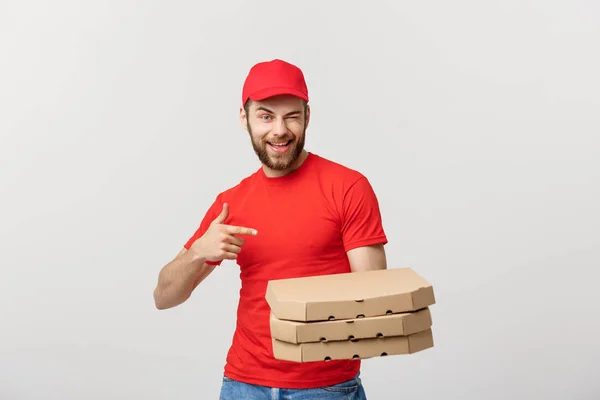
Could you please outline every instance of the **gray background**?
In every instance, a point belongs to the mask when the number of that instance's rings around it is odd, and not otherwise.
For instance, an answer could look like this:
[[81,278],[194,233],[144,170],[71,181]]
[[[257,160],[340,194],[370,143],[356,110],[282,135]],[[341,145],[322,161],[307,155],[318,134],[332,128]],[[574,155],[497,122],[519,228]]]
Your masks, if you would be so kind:
[[411,266],[435,285],[438,303],[432,307],[436,348],[419,354],[364,361],[363,378],[370,399],[591,399],[600,397],[598,295],[600,196],[599,4],[592,1],[430,1],[428,2],[400,1],[338,2],[225,1],[202,5],[198,2],[116,1],[0,2],[0,268],[0,399],[217,399],[224,360],[234,326],[239,285],[237,265],[226,261],[181,307],[161,312],[154,308],[152,294],[159,270],[182,248],[216,195],[255,170],[259,164],[238,121],[241,86],[249,67],[256,62],[281,57],[304,69],[312,99],[312,121],[307,138],[307,149],[367,174],[378,195],[389,240],[387,251],[390,267]]

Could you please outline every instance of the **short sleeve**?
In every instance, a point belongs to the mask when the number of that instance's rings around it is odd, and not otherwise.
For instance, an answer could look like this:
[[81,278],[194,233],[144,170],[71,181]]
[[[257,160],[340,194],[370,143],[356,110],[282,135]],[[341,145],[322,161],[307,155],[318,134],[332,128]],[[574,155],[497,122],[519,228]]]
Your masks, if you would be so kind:
[[387,238],[383,227],[381,214],[379,204],[375,193],[371,185],[366,177],[362,176],[344,193],[342,205],[342,235],[345,251],[359,247],[377,244],[387,244]]
[[[184,245],[184,248],[188,250],[194,242],[198,239],[205,233],[212,222],[222,211],[222,203],[220,195],[219,195],[207,211],[198,228],[194,233],[188,240]],[[222,261],[216,262],[206,261],[206,264],[213,265],[220,265]]]

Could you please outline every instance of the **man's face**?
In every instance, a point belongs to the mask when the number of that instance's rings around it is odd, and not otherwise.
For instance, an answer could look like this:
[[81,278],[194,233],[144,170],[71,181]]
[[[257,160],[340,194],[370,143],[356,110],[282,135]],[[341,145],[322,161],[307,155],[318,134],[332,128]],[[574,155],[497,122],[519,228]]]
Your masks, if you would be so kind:
[[304,105],[302,99],[294,96],[283,95],[273,97],[260,101],[252,101],[247,113],[244,109],[240,110],[241,122],[249,132],[254,150],[262,164],[273,171],[284,172],[294,168],[296,163],[304,148],[305,134],[309,119],[309,107]]

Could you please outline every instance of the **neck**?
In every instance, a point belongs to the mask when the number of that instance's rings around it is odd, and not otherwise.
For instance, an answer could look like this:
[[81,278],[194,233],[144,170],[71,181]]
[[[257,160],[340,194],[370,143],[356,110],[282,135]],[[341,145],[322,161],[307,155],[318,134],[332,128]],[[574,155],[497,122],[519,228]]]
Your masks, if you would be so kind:
[[294,171],[299,168],[306,159],[309,153],[305,150],[303,150],[299,157],[295,161],[290,167],[284,170],[273,170],[269,168],[263,164],[263,170],[266,176],[272,178],[284,176]]

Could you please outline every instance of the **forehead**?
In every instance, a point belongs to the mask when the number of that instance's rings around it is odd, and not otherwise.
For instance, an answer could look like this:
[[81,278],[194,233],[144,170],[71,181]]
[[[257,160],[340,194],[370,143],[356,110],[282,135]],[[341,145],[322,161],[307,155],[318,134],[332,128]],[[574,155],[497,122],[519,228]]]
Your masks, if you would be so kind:
[[280,113],[287,113],[293,111],[302,111],[304,102],[301,98],[291,95],[278,95],[263,100],[257,101],[253,101],[250,110],[256,110],[260,108],[265,108],[274,112]]

